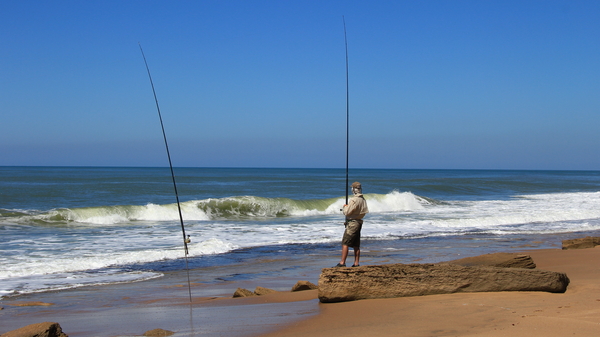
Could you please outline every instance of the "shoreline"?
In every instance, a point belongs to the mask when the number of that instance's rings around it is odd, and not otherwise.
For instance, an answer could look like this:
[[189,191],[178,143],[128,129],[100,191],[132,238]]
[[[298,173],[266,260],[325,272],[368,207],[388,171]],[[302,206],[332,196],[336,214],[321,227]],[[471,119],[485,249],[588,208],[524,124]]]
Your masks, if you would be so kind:
[[[101,330],[103,336],[140,336],[146,331],[159,328],[176,332],[175,336],[297,336],[310,334],[338,336],[374,334],[391,336],[400,333],[412,336],[448,336],[477,334],[486,336],[515,335],[532,335],[599,334],[600,324],[596,322],[600,314],[600,267],[600,246],[594,248],[574,250],[546,249],[520,250],[524,254],[531,255],[538,269],[565,272],[572,281],[565,294],[534,292],[469,293],[368,300],[327,304],[319,303],[316,290],[291,293],[289,289],[299,280],[307,280],[316,284],[315,275],[295,272],[248,280],[232,280],[216,284],[192,283],[193,303],[189,303],[187,283],[182,273],[167,273],[163,278],[134,283],[87,287],[68,290],[24,295],[3,299],[0,306],[0,334],[31,324],[47,321],[58,322],[68,336],[96,337]],[[230,298],[237,287],[253,290],[257,286],[272,288],[279,292],[257,297],[243,298]],[[39,302],[35,305],[18,306],[28,302]]]

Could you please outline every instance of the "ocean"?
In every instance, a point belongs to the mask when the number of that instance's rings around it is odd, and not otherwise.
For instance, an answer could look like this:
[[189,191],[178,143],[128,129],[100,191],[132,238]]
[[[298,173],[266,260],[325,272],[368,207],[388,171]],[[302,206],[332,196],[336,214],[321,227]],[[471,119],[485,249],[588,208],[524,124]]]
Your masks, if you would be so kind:
[[[138,282],[185,271],[183,237],[169,168],[80,167],[0,167],[0,296],[4,297],[74,288]],[[360,180],[370,210],[362,231],[362,264],[433,262],[500,251],[520,251],[531,248],[559,248],[562,239],[598,234],[600,230],[600,171],[424,170],[350,169],[350,183]],[[321,268],[334,266],[339,260],[343,221],[340,210],[345,200],[345,171],[340,169],[210,168],[174,168],[186,233],[191,237],[187,267],[198,275],[196,281],[214,285],[222,282],[251,279],[258,276],[299,275],[317,277]]]

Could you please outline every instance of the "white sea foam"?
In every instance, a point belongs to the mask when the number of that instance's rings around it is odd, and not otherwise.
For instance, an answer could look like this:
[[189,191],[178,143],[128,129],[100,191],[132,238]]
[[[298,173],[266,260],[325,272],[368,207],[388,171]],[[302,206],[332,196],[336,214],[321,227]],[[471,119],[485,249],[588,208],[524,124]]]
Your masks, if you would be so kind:
[[[41,214],[23,217],[26,220],[30,218],[45,221],[65,221],[101,225],[108,225],[126,223],[132,221],[171,221],[180,219],[177,204],[159,205],[150,203],[144,206],[110,206],[72,209],[57,209]],[[181,203],[182,216],[187,220],[208,220],[209,216],[203,211],[197,207],[197,202]]]
[[[153,220],[162,221],[179,220],[179,215],[176,204],[166,205],[161,205],[149,204],[142,208],[137,208],[130,220]],[[208,220],[209,218],[206,213],[198,208],[196,202],[185,202],[180,204],[183,218],[187,220]]]
[[523,195],[507,200],[461,201],[456,201],[442,205],[426,206],[421,210],[415,210],[407,214],[399,214],[392,218],[376,215],[371,218],[371,224],[365,227],[363,233],[375,237],[414,235],[443,232],[452,233],[479,232],[503,232],[536,231],[541,233],[546,232],[564,232],[582,230],[591,230],[600,228],[600,209],[596,205],[600,203],[600,193],[559,193],[557,194]]
[[[35,292],[41,289],[51,289],[55,290],[93,284],[137,281],[161,276],[161,273],[141,271],[127,271],[121,267],[158,261],[179,259],[185,256],[182,247],[173,236],[163,239],[162,247],[157,238],[148,237],[137,242],[134,235],[115,240],[118,238],[97,238],[99,242],[86,242],[87,238],[80,238],[78,243],[56,242],[54,247],[41,250],[34,256],[0,256],[0,264],[4,265],[0,273],[0,296],[3,294]],[[189,243],[189,257],[225,253],[238,247],[234,245],[214,238],[209,240]],[[35,244],[32,242],[19,242],[26,245]],[[150,248],[140,249],[142,245]]]
[[382,196],[381,195],[377,195],[368,198],[368,207],[371,212],[399,212],[420,210],[424,209],[423,204],[428,204],[424,199],[420,198],[409,192],[401,192],[395,191]]

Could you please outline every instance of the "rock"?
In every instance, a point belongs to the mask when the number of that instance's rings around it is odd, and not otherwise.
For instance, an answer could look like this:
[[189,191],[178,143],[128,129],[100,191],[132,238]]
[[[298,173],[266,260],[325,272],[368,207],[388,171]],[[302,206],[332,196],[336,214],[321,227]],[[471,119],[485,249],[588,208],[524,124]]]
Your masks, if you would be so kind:
[[1,337],[68,337],[62,330],[59,323],[49,322],[39,323],[33,324],[2,334]]
[[142,335],[146,336],[159,337],[167,336],[170,336],[174,334],[174,332],[168,330],[160,329],[156,329],[147,331]]
[[237,288],[237,289],[233,295],[234,298],[239,297],[246,297],[257,296],[255,293],[249,290],[242,288]]
[[11,302],[10,305],[13,306],[18,306],[22,307],[29,306],[50,306],[54,305],[53,303],[39,302]]
[[277,292],[275,290],[258,286],[255,290],[254,293],[254,294],[259,296],[268,294],[273,292]]
[[595,237],[587,236],[589,237],[567,240],[563,240],[562,243],[562,249],[565,250],[572,249],[576,249],[593,248],[596,246],[600,245],[600,237]]
[[494,253],[478,256],[465,258],[441,263],[442,264],[453,264],[470,267],[487,266],[491,267],[512,268],[518,268],[535,269],[536,265],[531,257],[527,255],[512,253]]
[[556,293],[565,292],[569,282],[567,274],[533,269],[489,267],[468,267],[452,264],[391,264],[375,266],[364,266],[360,268],[324,268],[319,278],[318,291],[319,300],[324,303],[349,301],[363,299],[386,298],[467,292],[529,291],[544,291]]
[[299,281],[292,287],[291,291],[293,292],[298,291],[311,290],[319,288],[314,284],[308,281]]

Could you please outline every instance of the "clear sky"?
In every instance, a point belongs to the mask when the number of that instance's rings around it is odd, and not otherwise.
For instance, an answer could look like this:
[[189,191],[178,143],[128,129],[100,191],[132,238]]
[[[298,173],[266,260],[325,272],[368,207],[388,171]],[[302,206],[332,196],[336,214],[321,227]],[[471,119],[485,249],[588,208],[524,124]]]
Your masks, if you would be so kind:
[[346,89],[343,16],[346,20],[349,56],[350,168],[513,169],[600,169],[600,1],[226,1],[55,1],[1,0],[0,5],[0,165],[168,166],[157,111],[138,43],[142,45],[152,73],[175,166],[210,167],[295,167],[340,168],[345,167]]

